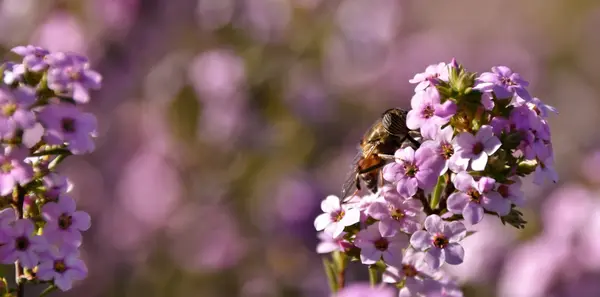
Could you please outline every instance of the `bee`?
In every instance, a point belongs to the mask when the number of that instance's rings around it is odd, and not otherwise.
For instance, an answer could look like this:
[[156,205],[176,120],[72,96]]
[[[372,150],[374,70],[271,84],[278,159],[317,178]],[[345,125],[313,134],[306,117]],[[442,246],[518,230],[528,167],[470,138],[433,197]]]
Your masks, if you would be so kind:
[[418,132],[409,130],[406,125],[406,117],[408,112],[402,109],[393,108],[385,111],[380,117],[363,136],[358,147],[358,152],[352,164],[352,168],[342,188],[342,192],[341,197],[347,197],[349,193],[355,194],[361,190],[361,179],[365,184],[367,189],[373,193],[377,192],[379,185],[379,181],[383,182],[382,177],[382,167],[387,164],[394,154],[396,150],[409,145],[416,149],[421,145],[417,139],[421,138]]

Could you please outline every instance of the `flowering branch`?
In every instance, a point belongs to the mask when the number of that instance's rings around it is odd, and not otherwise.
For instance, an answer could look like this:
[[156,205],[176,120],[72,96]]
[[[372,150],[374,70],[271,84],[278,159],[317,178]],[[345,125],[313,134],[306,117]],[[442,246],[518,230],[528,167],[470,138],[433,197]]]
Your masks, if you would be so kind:
[[[0,197],[12,201],[0,207],[0,264],[15,264],[16,288],[3,287],[1,294],[13,294],[20,297],[25,295],[26,285],[30,283],[50,285],[42,294],[43,296],[58,288],[63,291],[70,290],[73,281],[85,278],[87,274],[87,266],[79,257],[78,249],[82,243],[82,232],[90,228],[91,220],[87,213],[76,210],[75,202],[68,194],[72,186],[68,179],[57,172],[58,165],[68,156],[89,153],[95,148],[92,138],[96,135],[96,119],[92,114],[81,112],[79,106],[90,101],[90,90],[100,88],[101,76],[91,69],[87,58],[72,53],[52,52],[33,46],[18,46],[11,51],[23,58],[19,63],[7,62],[2,65],[0,73],[0,136],[2,153],[0,157]],[[24,141],[28,133],[34,133],[41,128],[43,132],[39,140],[34,143]]]
[[353,197],[328,196],[320,205],[324,213],[315,218],[315,227],[321,240],[316,252],[323,254],[334,253],[334,258],[344,254],[352,261],[358,261],[368,266],[370,286],[351,285],[343,288],[344,283],[336,282],[334,292],[353,292],[357,295],[391,296],[378,282],[389,283],[400,289],[400,296],[462,296],[457,284],[440,269],[444,265],[457,265],[462,264],[465,252],[460,243],[466,237],[474,233],[466,228],[479,223],[486,214],[498,217],[501,223],[523,228],[526,223],[519,209],[524,203],[521,177],[534,174],[534,183],[541,184],[547,179],[556,182],[558,178],[553,166],[553,154],[550,131],[546,118],[555,109],[530,95],[526,88],[528,83],[506,66],[493,67],[491,72],[479,74],[469,72],[454,60],[450,64],[442,63],[429,66],[424,73],[417,74],[410,82],[417,84],[406,119],[406,127],[420,135],[418,148],[400,146],[393,155],[382,154],[378,157],[389,162],[381,170],[384,183],[376,193]]

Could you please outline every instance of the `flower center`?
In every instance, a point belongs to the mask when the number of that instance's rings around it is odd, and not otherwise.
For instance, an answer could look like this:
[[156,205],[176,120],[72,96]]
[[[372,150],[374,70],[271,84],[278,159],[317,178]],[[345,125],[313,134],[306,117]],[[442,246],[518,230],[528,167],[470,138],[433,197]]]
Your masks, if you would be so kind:
[[386,251],[388,247],[389,243],[387,239],[383,237],[380,238],[374,242],[373,243],[376,249],[380,250],[381,251]]
[[433,245],[438,248],[443,248],[447,246],[449,242],[447,238],[442,234],[438,234],[434,236],[433,241]]
[[10,173],[14,168],[11,161],[7,160],[0,165],[0,171],[3,173]]
[[17,109],[17,105],[14,103],[6,103],[2,108],[2,113],[7,117],[13,116]]
[[404,165],[405,169],[405,175],[409,177],[414,177],[418,171],[418,167],[414,164],[406,164]]
[[454,149],[452,145],[448,143],[443,143],[441,146],[441,151],[442,149],[441,155],[444,159],[448,160],[454,153]]
[[471,201],[478,203],[480,203],[481,195],[476,189],[472,188],[467,191],[467,195],[469,195],[471,199]]
[[24,251],[27,250],[30,244],[29,238],[25,236],[21,236],[17,238],[16,239],[15,241],[16,249],[20,251]]
[[502,84],[504,84],[508,86],[512,86],[516,85],[510,78],[506,77],[502,77],[500,80]]
[[404,212],[402,210],[392,206],[390,206],[389,211],[390,209],[390,214],[393,219],[398,221],[402,220],[405,216]]
[[66,72],[69,77],[70,78],[74,81],[79,81],[81,78],[81,73],[75,69],[71,67],[70,67],[66,69]]
[[480,154],[484,149],[484,146],[482,142],[479,142],[475,143],[472,149],[472,153],[478,155],[476,154]]
[[423,109],[422,114],[424,118],[430,118],[434,116],[434,112],[435,112],[434,108],[430,105],[428,105]]
[[414,277],[418,275],[418,271],[417,270],[414,266],[407,264],[403,264],[402,267],[402,271],[405,276],[410,277]]
[[63,118],[61,122],[62,128],[65,132],[67,132],[72,133],[76,131],[75,119],[71,118]]
[[72,225],[73,221],[73,220],[72,216],[68,215],[67,213],[63,213],[58,219],[58,225],[62,230],[66,230]]
[[53,267],[56,272],[60,273],[64,273],[67,269],[67,267],[64,261],[65,260],[55,260],[54,263]]

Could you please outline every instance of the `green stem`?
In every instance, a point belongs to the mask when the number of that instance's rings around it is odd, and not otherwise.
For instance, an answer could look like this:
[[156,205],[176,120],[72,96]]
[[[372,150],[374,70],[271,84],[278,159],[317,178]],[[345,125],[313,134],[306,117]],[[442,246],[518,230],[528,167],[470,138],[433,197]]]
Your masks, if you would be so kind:
[[56,290],[57,288],[56,286],[52,285],[51,285],[42,292],[39,297],[44,297],[48,295],[50,293]]
[[347,257],[345,253],[341,251],[337,251],[333,253],[333,265],[334,269],[333,270],[335,274],[336,278],[336,282],[338,290],[344,288],[345,284],[345,274],[347,263]]
[[430,203],[430,207],[435,210],[440,201],[441,196],[444,184],[445,184],[445,176],[443,175],[438,178],[438,181],[434,189]]
[[378,269],[376,265],[374,264],[372,265],[370,265],[368,269],[369,273],[369,278],[370,284],[372,287],[376,286],[379,280],[378,273]]
[[[22,278],[24,273],[24,269],[22,265],[17,260],[15,263],[15,281],[17,285],[17,297],[25,297],[24,279]],[[24,209],[25,190],[21,186],[17,186],[16,195],[13,196],[13,199],[15,199],[16,207],[17,214],[19,219],[24,219]]]
[[323,258],[323,264],[328,281],[329,286],[332,293],[333,293],[337,292],[339,288],[338,289],[335,273],[333,270],[333,266],[331,261],[327,258]]

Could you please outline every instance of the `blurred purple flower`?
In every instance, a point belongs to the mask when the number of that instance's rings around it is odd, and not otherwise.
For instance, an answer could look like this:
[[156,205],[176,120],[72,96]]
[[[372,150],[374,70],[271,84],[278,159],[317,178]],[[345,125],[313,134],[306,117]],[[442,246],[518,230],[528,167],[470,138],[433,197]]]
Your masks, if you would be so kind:
[[325,254],[330,253],[336,251],[343,251],[347,248],[352,247],[352,243],[348,242],[343,238],[346,233],[342,232],[339,236],[333,237],[324,232],[319,232],[318,237],[320,241],[316,248],[316,252],[320,254]]
[[424,90],[419,91],[411,98],[411,105],[412,109],[407,113],[406,126],[410,129],[415,130],[420,128],[424,138],[434,140],[441,126],[449,122],[450,118],[456,113],[457,106],[452,100],[448,100],[442,104],[440,100],[440,95],[436,88],[428,88]]
[[35,101],[35,89],[25,86],[21,86],[10,90],[3,88],[0,89],[0,110],[2,111],[0,114],[0,137],[4,139],[14,137],[15,131],[31,128],[35,125],[35,114],[28,109]]
[[19,63],[7,62],[2,65],[4,66],[3,73],[3,82],[8,85],[11,85],[22,80],[23,76],[23,75],[26,71],[25,65]]
[[31,166],[23,161],[28,155],[28,149],[23,147],[7,146],[4,149],[4,154],[0,156],[0,195],[3,196],[10,194],[17,184],[24,185],[33,179],[33,170]]
[[8,226],[3,226],[5,237],[0,240],[0,262],[4,264],[12,264],[17,260],[26,268],[34,268],[38,263],[38,253],[47,249],[47,244],[43,237],[34,235],[34,225],[32,221],[28,219],[20,219]]
[[437,215],[429,215],[425,221],[425,227],[426,231],[421,230],[416,232],[411,236],[410,241],[411,245],[416,249],[422,251],[426,251],[425,261],[434,269],[440,268],[444,262],[454,266],[463,263],[464,253],[464,249],[458,242],[462,240],[466,235],[466,229],[462,222],[454,221],[449,223],[445,222]]
[[447,202],[448,210],[455,214],[462,214],[466,222],[473,225],[478,223],[483,219],[484,213],[484,209],[497,213],[501,216],[507,215],[510,211],[511,201],[503,198],[498,192],[494,191],[495,183],[494,179],[487,177],[481,177],[479,181],[475,182],[473,178],[468,172],[464,171],[457,174],[453,181],[455,186],[459,191],[450,195]]
[[422,214],[421,210],[423,206],[419,200],[410,198],[408,199],[385,199],[381,197],[370,206],[368,211],[371,217],[380,221],[379,228],[382,236],[394,236],[400,231],[411,234],[422,228],[421,224]]
[[443,62],[441,62],[438,64],[429,65],[426,69],[425,72],[416,74],[409,82],[413,84],[417,84],[414,90],[416,92],[423,90],[430,86],[434,87],[441,81],[449,82],[449,65]]
[[596,184],[600,184],[600,175],[596,173],[600,167],[600,149],[587,155],[580,164],[581,164],[581,171],[586,179]]
[[500,141],[493,133],[492,127],[488,125],[482,125],[474,137],[470,132],[463,132],[456,136],[456,140],[458,147],[457,153],[459,153],[461,157],[471,160],[471,168],[475,171],[483,171],[487,165],[488,157],[495,153],[502,145]]
[[570,260],[569,250],[567,243],[563,238],[552,238],[542,235],[519,246],[506,257],[506,261],[498,282],[497,296],[502,297],[547,297],[549,289],[557,279],[557,273],[563,271],[565,267],[569,267],[569,273],[578,268]]
[[0,210],[0,232],[4,232],[9,226],[11,224],[15,222],[18,218],[16,211],[14,208],[10,207],[11,208],[7,208]]
[[406,235],[407,234],[399,233],[393,236],[385,236],[380,232],[381,228],[379,226],[380,222],[376,222],[365,229],[357,233],[354,243],[357,247],[361,249],[360,257],[362,264],[373,264],[382,259],[387,265],[397,265],[401,263],[402,259],[402,249],[408,246],[408,239]]
[[80,24],[77,19],[76,15],[64,10],[55,10],[55,12],[47,16],[43,23],[37,26],[37,30],[33,35],[33,43],[48,49],[51,51],[66,51],[82,53],[86,51],[86,45],[85,35]]
[[87,277],[88,271],[87,267],[83,261],[79,257],[79,255],[76,249],[68,248],[64,248],[60,249],[52,249],[40,257],[40,263],[37,269],[36,275],[40,280],[47,281],[52,281],[61,291],[67,291],[71,289],[73,280],[81,280]]
[[11,49],[11,51],[23,57],[23,65],[29,70],[35,72],[39,72],[46,69],[48,65],[45,59],[50,52],[44,48],[31,45],[25,46],[18,46]]
[[60,174],[55,172],[51,172],[42,178],[43,184],[45,188],[45,193],[46,197],[52,200],[58,200],[59,195],[67,193],[72,189],[72,185],[66,176]]
[[553,156],[550,156],[542,160],[538,159],[538,165],[534,173],[534,183],[538,185],[542,185],[546,179],[547,179],[555,183],[558,181],[558,174],[554,167],[554,160]]
[[427,265],[424,259],[426,255],[422,252],[416,252],[414,249],[408,248],[403,258],[402,264],[397,267],[392,266],[388,266],[382,276],[382,282],[387,283],[396,284],[404,282],[404,287],[400,290],[399,295],[401,297],[420,296],[419,294],[427,295],[428,292],[437,289],[439,290],[439,284],[432,279],[436,274],[438,272]]
[[415,152],[413,148],[408,147],[406,148],[397,150],[395,153],[396,162],[390,163],[383,168],[383,178],[388,181],[397,183],[397,190],[400,195],[406,198],[411,197],[416,193],[418,188],[428,191],[432,189],[435,185],[442,169],[445,161],[430,148],[425,147],[421,147]]
[[80,232],[88,230],[91,225],[91,217],[85,212],[76,210],[75,201],[70,197],[66,195],[61,195],[58,202],[49,202],[42,207],[42,215],[46,222],[44,229],[44,235],[50,242],[54,243],[70,245],[77,247],[81,245],[82,237]]
[[492,67],[492,72],[484,72],[478,77],[474,89],[479,90],[484,92],[492,90],[498,99],[512,98],[515,93],[520,97],[527,101],[531,100],[531,97],[525,88],[530,84],[527,81],[523,80],[519,74],[514,72],[509,68],[505,66]]
[[50,54],[48,59],[51,66],[48,72],[48,87],[58,95],[72,97],[75,102],[80,103],[88,103],[90,99],[89,90],[95,90],[101,88],[102,77],[99,73],[91,69],[86,58],[73,54],[68,54],[60,52]]
[[338,292],[331,297],[393,297],[396,295],[394,290],[388,287],[380,286],[373,287],[367,283],[353,283],[348,285]]
[[551,112],[557,114],[558,114],[558,110],[554,107],[543,103],[539,98],[535,97],[532,100],[527,103],[530,109],[534,110],[539,116],[543,118],[547,118]]
[[318,231],[325,230],[325,232],[333,237],[337,237],[343,232],[345,227],[360,222],[360,211],[356,208],[350,207],[346,205],[341,205],[340,200],[337,196],[329,195],[321,202],[321,208],[324,213],[317,217],[314,222],[315,229]]
[[422,147],[428,147],[432,149],[445,160],[444,167],[439,175],[446,173],[448,169],[456,173],[466,170],[468,166],[469,159],[463,158],[456,152],[459,148],[455,138],[453,138],[454,129],[450,126],[448,126],[439,131],[434,140],[427,140],[422,143]]
[[51,145],[59,145],[66,142],[69,150],[74,154],[83,154],[95,150],[95,145],[91,137],[95,136],[97,127],[96,117],[90,113],[83,113],[75,106],[67,104],[59,104],[57,105],[50,105],[42,109],[39,113],[38,117],[45,129],[44,139]]

